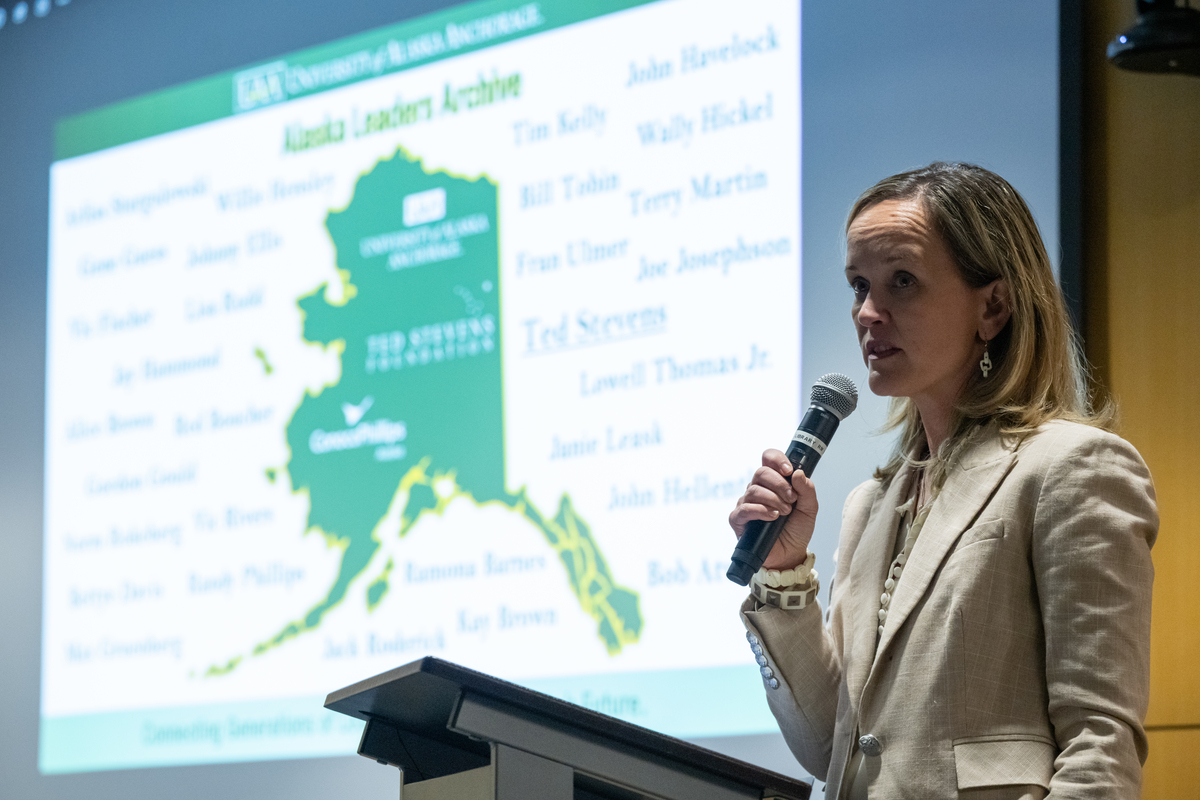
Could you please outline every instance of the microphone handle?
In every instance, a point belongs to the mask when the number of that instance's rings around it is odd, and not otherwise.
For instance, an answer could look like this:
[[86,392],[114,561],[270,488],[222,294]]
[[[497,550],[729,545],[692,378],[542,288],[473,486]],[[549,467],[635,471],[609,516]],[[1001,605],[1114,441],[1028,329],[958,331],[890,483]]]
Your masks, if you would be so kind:
[[[736,584],[745,586],[763,564],[778,538],[790,514],[782,514],[773,520],[752,520],[747,523],[735,549],[726,576]],[[794,469],[799,470],[811,478],[816,466],[839,424],[838,418],[827,410],[815,405],[808,409],[785,454]]]

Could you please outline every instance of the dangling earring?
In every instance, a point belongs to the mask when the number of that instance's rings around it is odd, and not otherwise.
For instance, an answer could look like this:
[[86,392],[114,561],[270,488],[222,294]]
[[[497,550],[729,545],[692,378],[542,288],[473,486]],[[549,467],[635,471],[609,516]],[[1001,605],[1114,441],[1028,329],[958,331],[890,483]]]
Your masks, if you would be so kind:
[[982,360],[978,363],[984,380],[988,377],[989,372],[992,368],[992,362],[991,362],[988,350],[988,343],[986,339],[984,342],[985,348]]

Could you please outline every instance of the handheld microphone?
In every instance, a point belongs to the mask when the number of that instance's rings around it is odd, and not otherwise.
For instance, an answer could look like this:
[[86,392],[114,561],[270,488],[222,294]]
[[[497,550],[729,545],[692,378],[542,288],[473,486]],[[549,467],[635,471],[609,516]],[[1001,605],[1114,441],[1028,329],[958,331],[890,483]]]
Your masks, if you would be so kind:
[[[856,385],[847,377],[839,373],[830,373],[821,377],[814,385],[811,392],[811,404],[807,410],[786,451],[786,455],[793,467],[810,477],[839,425],[856,407],[858,396]],[[726,576],[734,583],[745,586],[761,567],[778,538],[789,515],[783,514],[771,521],[755,520],[748,522],[732,556],[732,561]]]

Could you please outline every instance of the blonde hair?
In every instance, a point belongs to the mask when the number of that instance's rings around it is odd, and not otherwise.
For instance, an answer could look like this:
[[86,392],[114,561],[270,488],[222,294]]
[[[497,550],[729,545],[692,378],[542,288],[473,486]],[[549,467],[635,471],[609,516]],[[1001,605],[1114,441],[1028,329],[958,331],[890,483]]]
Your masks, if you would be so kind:
[[876,476],[888,483],[906,463],[929,464],[935,486],[943,481],[948,468],[982,429],[995,424],[1002,436],[1023,437],[1048,420],[1065,419],[1105,428],[1112,422],[1113,410],[1107,403],[1098,413],[1092,410],[1087,388],[1088,371],[1034,218],[1023,199],[1007,181],[990,171],[972,164],[938,162],[886,178],[861,194],[850,212],[846,227],[868,207],[887,200],[918,200],[949,249],[962,277],[970,287],[979,288],[1001,278],[1008,284],[1011,316],[1002,331],[987,344],[993,368],[986,380],[976,371],[957,401],[947,439],[927,461],[911,457],[927,445],[917,406],[907,398],[893,398],[885,430],[901,429],[900,439],[888,463],[876,471]]

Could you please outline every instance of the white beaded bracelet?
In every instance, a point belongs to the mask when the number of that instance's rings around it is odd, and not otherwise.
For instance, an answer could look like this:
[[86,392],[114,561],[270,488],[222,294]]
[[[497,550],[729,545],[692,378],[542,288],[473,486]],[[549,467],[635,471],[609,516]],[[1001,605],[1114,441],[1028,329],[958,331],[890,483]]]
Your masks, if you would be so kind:
[[795,610],[802,609],[816,601],[819,590],[819,576],[813,566],[815,559],[813,553],[808,553],[805,563],[791,570],[778,571],[761,569],[751,578],[750,589],[752,596],[760,603],[785,609]]
[[795,568],[781,571],[771,570],[760,568],[753,578],[765,586],[773,588],[784,588],[806,583],[815,563],[815,554],[808,552],[804,561]]

